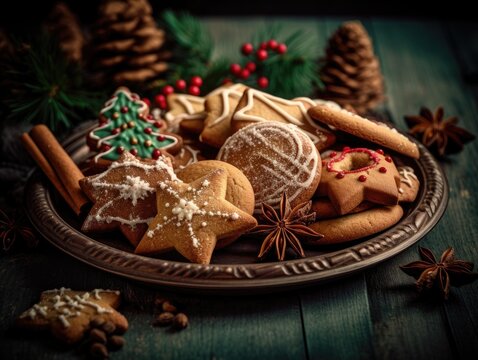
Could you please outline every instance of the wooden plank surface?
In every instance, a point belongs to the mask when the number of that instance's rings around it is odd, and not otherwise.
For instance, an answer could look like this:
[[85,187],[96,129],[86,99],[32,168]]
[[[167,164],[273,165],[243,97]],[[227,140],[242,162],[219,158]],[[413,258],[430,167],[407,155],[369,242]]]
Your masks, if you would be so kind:
[[[11,331],[12,322],[17,315],[36,301],[42,290],[63,286],[88,290],[96,287],[120,289],[125,297],[123,311],[130,321],[130,329],[126,335],[127,346],[113,358],[218,359],[370,359],[428,359],[465,358],[470,354],[478,354],[478,283],[454,290],[450,299],[445,303],[428,300],[417,295],[412,285],[414,280],[398,270],[398,266],[419,258],[415,246],[383,264],[353,277],[290,293],[245,297],[218,297],[176,294],[130,281],[92,268],[46,245],[36,252],[0,257],[0,359],[61,359],[82,357],[77,351],[62,347],[45,335],[26,335]],[[463,126],[478,135],[478,89],[464,83],[461,76],[463,63],[455,52],[446,28],[436,22],[422,23],[409,21],[367,20],[365,25],[373,37],[377,53],[381,61],[389,98],[386,107],[400,129],[406,130],[402,115],[416,113],[423,104],[432,107],[443,104],[448,115],[459,115]],[[474,192],[478,167],[478,142],[474,142],[460,155],[443,164],[450,182],[450,200],[448,210],[440,223],[419,243],[439,253],[448,246],[455,246],[459,257],[478,262],[477,234],[478,198]],[[216,56],[225,55],[232,59],[239,58],[239,46],[250,39],[257,29],[275,23],[283,23],[286,30],[305,29],[321,52],[324,48],[327,38],[344,18],[324,19],[207,18],[204,23],[212,30],[216,45]],[[152,327],[154,298],[159,292],[178,301],[190,316],[190,327],[179,334]]]

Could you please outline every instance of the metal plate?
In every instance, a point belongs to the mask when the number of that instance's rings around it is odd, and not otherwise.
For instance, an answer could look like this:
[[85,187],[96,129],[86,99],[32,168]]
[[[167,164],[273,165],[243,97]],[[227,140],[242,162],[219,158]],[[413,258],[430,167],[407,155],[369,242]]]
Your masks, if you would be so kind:
[[[445,176],[435,159],[423,146],[419,144],[421,156],[419,160],[396,157],[396,162],[413,167],[422,185],[415,202],[404,209],[406,213],[398,224],[384,232],[364,240],[346,244],[339,247],[329,247],[318,250],[306,248],[306,258],[279,262],[257,262],[256,257],[261,239],[244,238],[224,249],[215,251],[210,265],[201,265],[188,263],[178,255],[171,253],[155,258],[140,256],[133,253],[133,249],[119,232],[91,238],[80,231],[82,221],[66,206],[53,187],[41,173],[35,172],[30,178],[26,189],[27,213],[34,226],[46,239],[58,248],[76,258],[100,269],[126,277],[151,284],[161,285],[183,290],[196,290],[204,292],[241,293],[264,292],[289,289],[330,280],[357,272],[394,256],[416,242],[431,230],[439,220],[446,209],[449,191]],[[88,149],[85,143],[86,128],[67,140],[64,145],[75,161],[80,162],[88,156]]]

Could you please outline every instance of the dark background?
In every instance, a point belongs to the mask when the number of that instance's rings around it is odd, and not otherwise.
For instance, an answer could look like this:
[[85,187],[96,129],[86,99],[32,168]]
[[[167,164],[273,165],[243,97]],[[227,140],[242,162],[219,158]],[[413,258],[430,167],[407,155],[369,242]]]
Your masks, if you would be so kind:
[[[434,3],[429,1],[391,0],[361,2],[350,0],[328,1],[320,0],[313,1],[309,0],[281,1],[277,0],[260,0],[250,1],[246,0],[232,1],[164,0],[150,0],[154,10],[158,12],[165,9],[186,10],[195,15],[240,15],[281,15],[285,16],[296,15],[318,16],[323,15],[366,16],[378,15],[388,17],[439,18],[449,20],[475,20],[475,12],[471,10],[471,1],[459,0],[442,4]],[[36,27],[45,16],[56,0],[35,1],[13,0],[8,5],[4,3],[0,12],[0,26],[9,31],[24,32]],[[80,18],[81,22],[88,23],[94,21],[98,4],[101,1],[87,0],[80,1],[64,0]]]

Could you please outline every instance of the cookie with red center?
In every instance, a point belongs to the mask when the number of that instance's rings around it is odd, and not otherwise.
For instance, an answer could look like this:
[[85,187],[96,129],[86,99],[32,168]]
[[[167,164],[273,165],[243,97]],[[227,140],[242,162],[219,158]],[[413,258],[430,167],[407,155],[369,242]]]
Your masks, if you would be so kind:
[[373,203],[384,205],[394,205],[398,203],[398,190],[400,183],[400,177],[391,157],[383,155],[383,151],[379,150],[376,151],[364,148],[347,148],[340,152],[330,152],[328,156],[323,159],[322,175],[317,194],[320,196],[327,196],[330,200],[338,213],[342,215],[348,213],[366,200]]
[[125,153],[104,172],[100,174],[83,178],[80,182],[80,186],[86,195],[94,204],[83,224],[82,231],[89,232],[102,232],[109,231],[119,228],[132,245],[136,246],[148,227],[149,223],[156,214],[156,186],[158,182],[176,178],[169,158],[161,156],[156,160],[140,160],[129,153]]

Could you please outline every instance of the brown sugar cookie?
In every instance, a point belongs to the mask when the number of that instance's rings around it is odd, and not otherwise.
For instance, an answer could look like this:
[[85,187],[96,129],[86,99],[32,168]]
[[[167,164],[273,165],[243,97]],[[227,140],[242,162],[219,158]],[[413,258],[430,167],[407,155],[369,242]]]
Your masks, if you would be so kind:
[[310,108],[308,112],[311,117],[317,121],[331,126],[345,132],[387,148],[416,159],[420,157],[418,146],[404,135],[398,132],[395,128],[391,128],[383,123],[373,121],[355,114],[343,109],[338,109],[328,106],[322,105],[318,105]]
[[330,152],[328,157],[324,158],[323,163],[322,176],[318,191],[318,196],[327,196],[330,200],[339,214],[346,214],[355,208],[365,200],[378,204],[385,205],[394,205],[398,203],[398,188],[400,180],[399,175],[391,157],[383,155],[383,151],[379,150],[375,151],[364,148],[344,148],[343,152]]
[[282,193],[286,192],[292,207],[310,200],[318,185],[321,174],[321,162],[320,155],[311,139],[297,126],[278,122],[258,122],[240,130],[230,137],[220,150],[217,159],[232,164],[244,173],[254,188],[256,212],[260,212],[262,203],[266,203],[271,206],[277,208],[280,202]]
[[270,95],[255,89],[247,89],[244,93],[237,106],[231,122],[232,131],[234,132],[252,123],[277,121],[277,122],[294,124],[306,132],[318,149],[319,151],[328,147],[335,142],[335,135],[329,131],[320,126],[308,115],[307,110],[311,107],[316,105],[315,101],[305,97],[288,100]]
[[169,160],[161,155],[157,160],[141,161],[128,153],[124,153],[119,161],[115,162],[103,173],[85,178],[80,181],[80,186],[87,196],[94,204],[83,224],[81,230],[85,232],[104,232],[119,228],[132,245],[136,246],[148,227],[149,223],[156,214],[156,183],[166,180],[177,179]]
[[398,222],[403,215],[403,209],[398,205],[393,206],[379,207],[353,214],[350,214],[333,219],[319,221],[308,226],[317,232],[325,236],[315,245],[326,245],[337,244],[362,238],[382,231],[392,226]]
[[154,254],[175,249],[186,258],[192,262],[202,264],[209,264],[216,244],[217,239],[239,235],[256,226],[257,222],[253,217],[234,206],[225,199],[227,188],[227,172],[221,169],[217,169],[207,175],[188,184],[178,181],[161,181],[157,189],[157,205],[158,213],[149,226],[148,230],[135,250],[136,254]]
[[233,131],[231,128],[231,119],[238,103],[247,87],[242,84],[229,84],[218,88],[207,95],[205,102],[205,109],[207,113],[207,116],[204,123],[204,128],[201,133],[200,138],[201,141],[219,149],[223,145],[227,138],[232,135]]
[[[235,206],[242,210],[248,214],[252,215],[254,211],[254,191],[247,177],[238,169],[232,165],[222,161],[212,160],[207,160],[194,163],[178,171],[177,174],[178,178],[185,182],[191,182],[206,175],[212,171],[218,169],[222,169],[226,171],[227,175],[227,187],[225,199]],[[235,236],[231,238],[218,239],[216,249],[221,248],[230,244],[239,237]]]
[[414,172],[413,168],[406,166],[400,166],[397,168],[400,176],[400,185],[398,190],[399,194],[399,202],[412,202],[416,199],[420,186],[420,182]]
[[[337,211],[332,203],[327,197],[322,197],[312,200],[311,212],[315,212],[317,220],[321,219],[325,219],[336,218],[341,216]],[[369,209],[377,205],[367,201],[360,203],[357,207],[348,212],[350,214],[361,212]]]
[[54,337],[66,343],[71,344],[76,343],[82,339],[89,328],[92,321],[110,323],[117,333],[124,333],[128,328],[128,322],[125,317],[115,310],[120,305],[120,292],[110,290],[96,289],[90,292],[82,291],[73,291],[70,289],[61,288],[59,289],[49,290],[42,292],[39,303],[22,313],[16,321],[16,326],[22,329],[35,330],[50,330]]
[[[168,124],[168,128],[173,132],[179,131],[180,123],[184,120],[196,120],[194,124],[202,124],[206,116],[204,105],[205,99],[202,97],[185,94],[171,94],[167,96],[168,111],[164,116],[164,117]],[[200,129],[199,132],[193,131],[196,133],[200,133]]]

